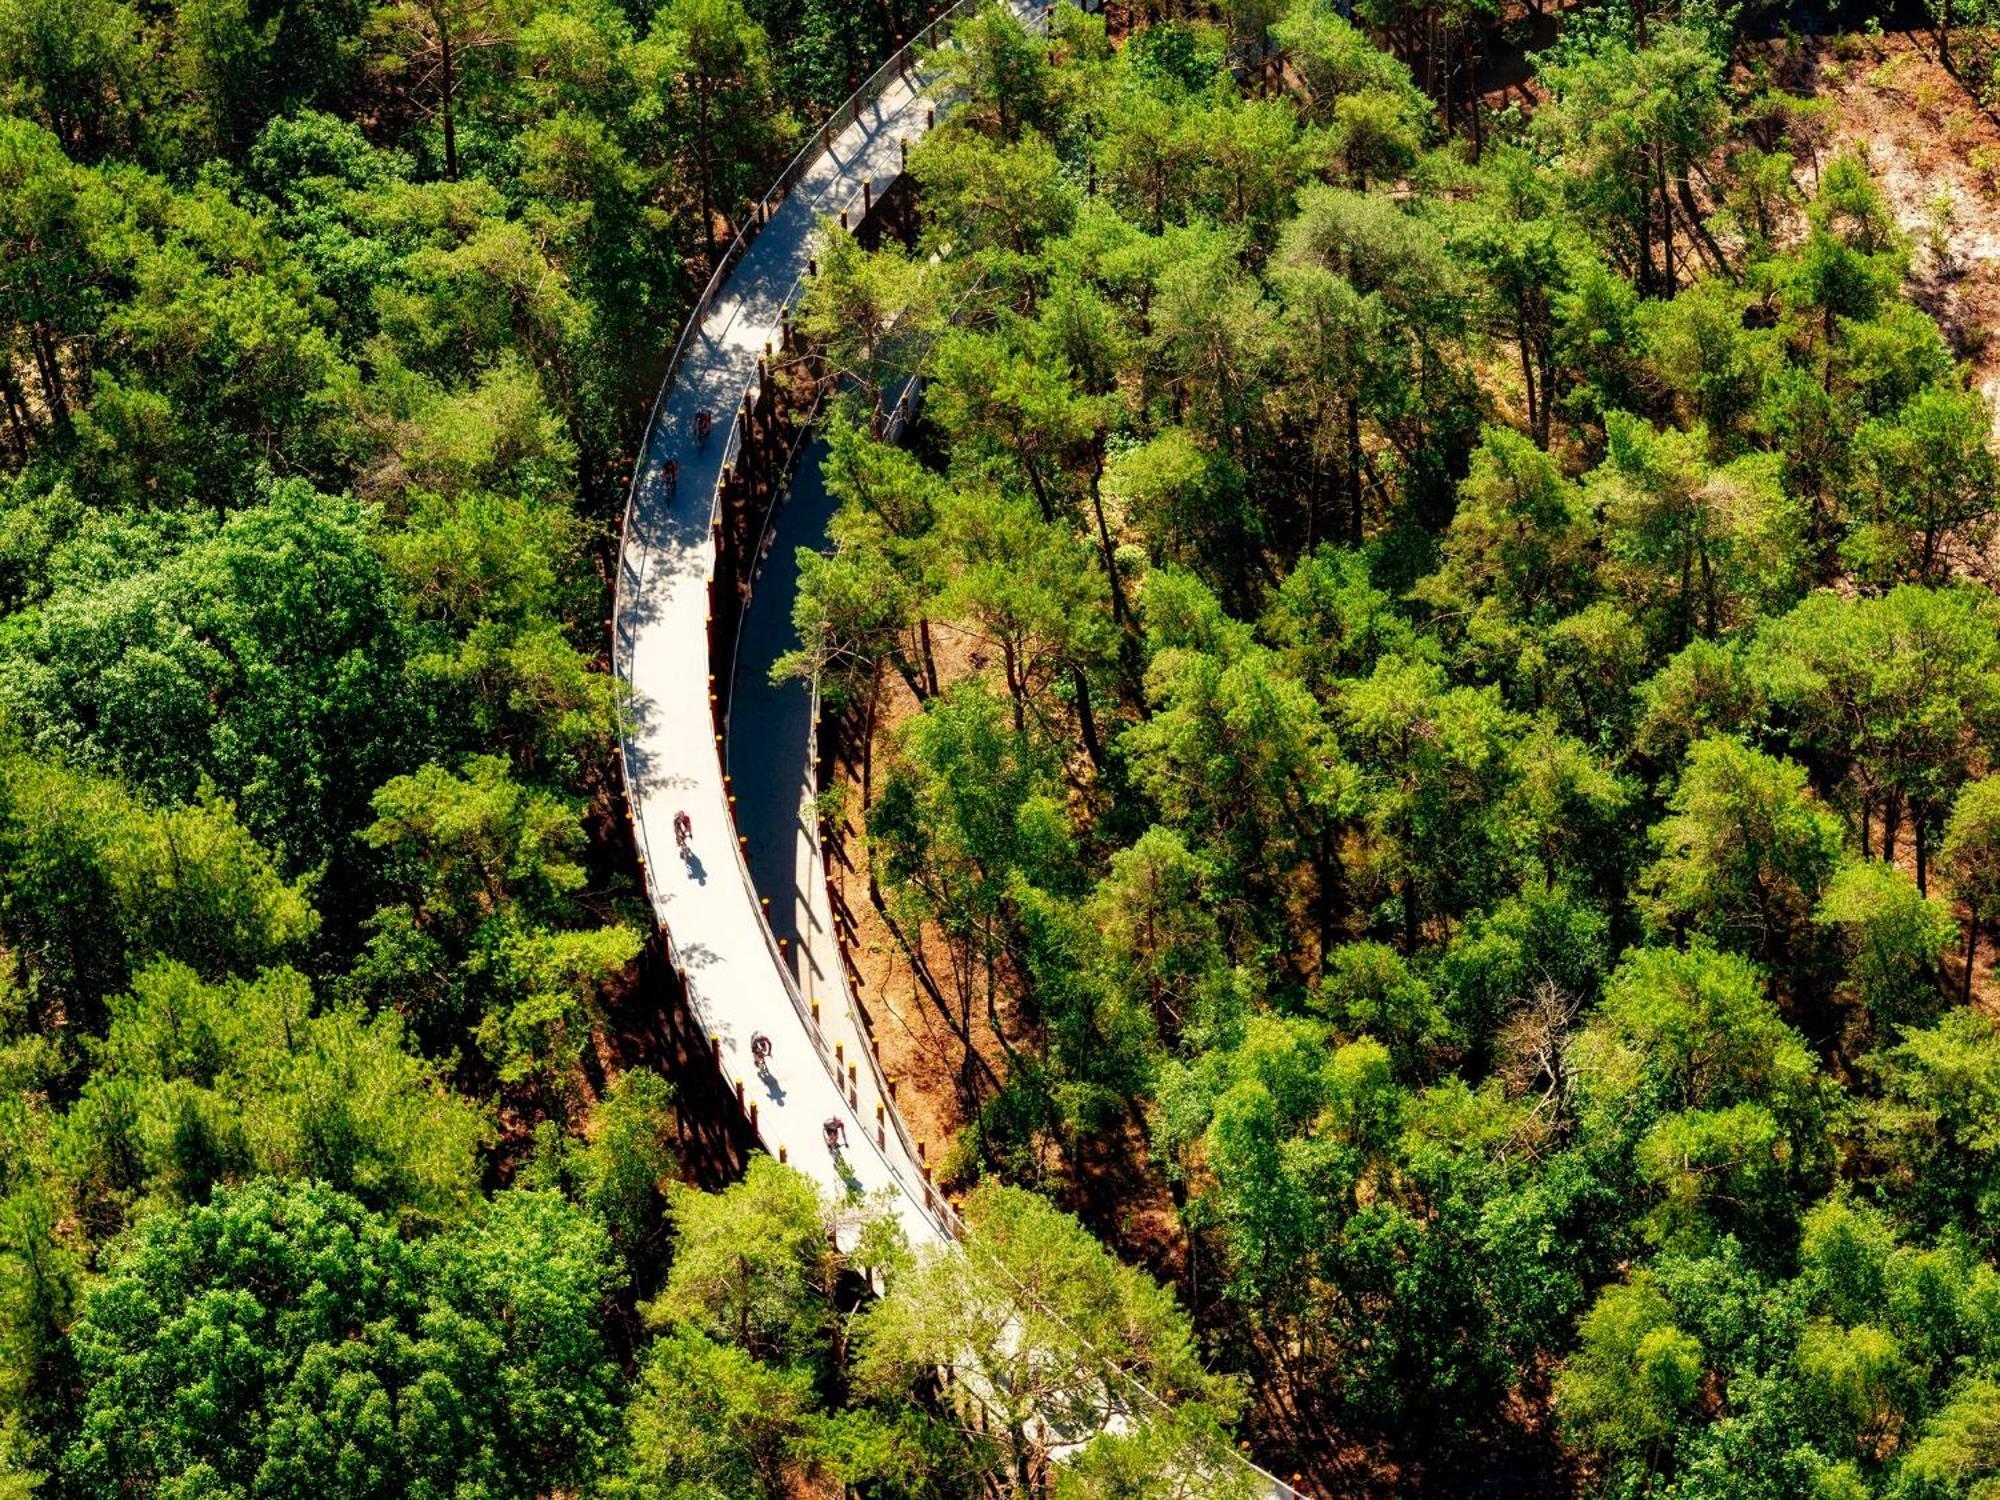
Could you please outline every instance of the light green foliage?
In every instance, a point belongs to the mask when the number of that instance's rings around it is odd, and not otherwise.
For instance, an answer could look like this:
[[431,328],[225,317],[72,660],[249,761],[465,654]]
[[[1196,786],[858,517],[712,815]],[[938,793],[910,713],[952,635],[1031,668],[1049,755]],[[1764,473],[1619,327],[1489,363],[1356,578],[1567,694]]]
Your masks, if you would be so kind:
[[1403,959],[1384,943],[1354,943],[1333,949],[1327,956],[1315,1003],[1347,1036],[1369,1035],[1385,1043],[1404,1072],[1418,1072],[1449,1039],[1448,1024],[1430,986],[1411,972]]
[[406,651],[393,590],[373,545],[375,517],[289,480],[176,555],[111,577],[71,579],[42,606],[10,619],[0,657],[0,695],[31,748],[67,751],[88,767],[115,770],[153,797],[193,801],[205,778],[234,801],[246,825],[266,843],[280,848],[293,872],[350,856],[347,840],[371,786],[399,753],[414,725],[396,673]]
[[1652,1208],[1645,1231],[1662,1244],[1695,1246],[1725,1232],[1750,1237],[1783,1233],[1787,1205],[1800,1184],[1820,1181],[1828,1164],[1824,1089],[1809,1051],[1776,1011],[1755,968],[1734,956],[1699,947],[1691,952],[1647,948],[1630,954],[1606,985],[1604,1001],[1576,1044],[1572,1061],[1582,1094],[1582,1120],[1588,1133],[1604,1145],[1623,1142]]
[[1842,856],[1839,822],[1809,795],[1804,769],[1754,750],[1735,739],[1718,736],[1696,741],[1668,805],[1669,814],[1652,832],[1660,856],[1640,878],[1648,916],[1657,930],[1697,934],[1771,964],[1803,965],[1806,923]]
[[1718,735],[1740,735],[1751,730],[1762,717],[1764,698],[1759,683],[1746,666],[1741,652],[1733,646],[1697,639],[1678,652],[1636,690],[1638,702],[1637,746],[1653,763],[1678,769],[1695,741]]
[[1864,1117],[1865,1136],[1881,1160],[1876,1173],[1907,1215],[1923,1226],[1965,1223],[1982,1244],[1992,1244],[1989,1214],[2000,1201],[2000,1132],[1993,1129],[1994,1109],[2000,1102],[2000,1033],[1986,1015],[1966,1008],[1947,1012],[1933,1027],[1907,1030],[1900,1041],[1870,1059],[1881,1080],[1882,1098],[1871,1102]]
[[8,875],[0,888],[0,916],[32,991],[47,1004],[74,1006],[87,1016],[135,967],[154,959],[178,960],[214,978],[296,956],[318,925],[305,882],[288,883],[224,801],[212,797],[190,806],[151,809],[115,780],[75,774],[13,750],[0,757],[0,843]]
[[877,432],[883,419],[885,397],[892,401],[912,371],[908,350],[922,347],[929,284],[923,267],[892,246],[870,253],[853,234],[837,233],[823,225],[826,242],[820,275],[814,278],[798,310],[798,324],[840,374],[861,386],[871,401]]
[[1949,908],[1938,898],[1922,896],[1907,874],[1883,862],[1862,860],[1845,865],[1829,882],[1814,920],[1839,931],[1845,964],[1854,997],[1878,1028],[1890,1028],[1905,1019],[1924,1019],[1939,1001],[1939,960],[1958,934]]
[[1861,428],[1854,438],[1867,495],[1862,523],[1844,546],[1860,575],[1872,581],[1911,579],[1927,583],[1942,582],[1954,557],[1979,551],[1991,533],[2000,471],[1992,446],[1992,418],[1984,400],[1975,393],[1935,384],[1914,395],[1893,418],[1878,417]]
[[[892,1220],[830,1206],[804,1174],[761,1154],[752,1159],[742,1181],[718,1194],[673,1189],[674,1261],[665,1291],[644,1310],[660,1333],[648,1350],[627,1416],[627,1454],[607,1493],[660,1500],[749,1495],[784,1497],[809,1473],[830,1473],[851,1484],[877,1480],[893,1495],[922,1495],[927,1478],[939,1483],[977,1460],[960,1438],[899,1399],[829,1411],[821,1400],[831,1378],[845,1378],[857,1309],[836,1298],[845,1275],[886,1276],[900,1286],[909,1255]],[[835,1247],[836,1227],[852,1248],[845,1254]]]
[[406,529],[384,538],[384,551],[415,608],[431,623],[430,637],[413,652],[413,670],[436,680],[454,695],[454,717],[462,714],[488,742],[507,749],[525,770],[562,770],[566,759],[602,752],[613,725],[613,685],[574,644],[565,623],[587,608],[587,591],[577,585],[586,553],[584,527],[570,514],[552,503],[477,491],[450,498],[421,495]]
[[689,1328],[664,1333],[653,1345],[627,1413],[627,1439],[634,1458],[610,1492],[640,1500],[690,1500],[694,1497],[783,1497],[789,1493],[786,1445],[797,1438],[812,1404],[811,1372],[804,1368],[772,1368],[740,1348]]
[[1268,1486],[1260,1477],[1228,1461],[1229,1436],[1208,1408],[1191,1403],[1133,1425],[1129,1431],[1103,1433],[1058,1468],[1052,1493],[1056,1500],[1252,1500]]
[[1918,1438],[1900,1469],[1896,1495],[1926,1500],[1933,1496],[1967,1495],[1976,1497],[1991,1488],[2000,1472],[2000,1381],[1972,1376],[1953,1389],[1949,1402],[1919,1430]]
[[129,995],[115,997],[93,1076],[61,1124],[56,1150],[81,1214],[105,1232],[156,1204],[200,1203],[214,1186],[260,1172],[321,1182],[403,1222],[430,1223],[460,1220],[477,1200],[477,1152],[491,1129],[477,1108],[443,1088],[432,1068],[406,1051],[402,1022],[392,1012],[370,1018],[352,1008],[317,1006],[305,979],[291,969],[269,969],[257,980],[210,984],[179,963],[140,971]]
[[[560,1089],[588,1043],[590,1016],[600,988],[638,954],[639,938],[627,926],[571,927],[579,915],[571,899],[587,878],[574,856],[582,840],[575,811],[564,799],[517,783],[500,757],[475,756],[456,774],[434,765],[387,783],[372,798],[377,820],[364,831],[367,844],[383,853],[390,888],[405,893],[406,904],[377,912],[373,941],[357,977],[366,987],[417,1003],[433,1026],[469,1004],[480,1018],[477,1040],[507,1078]],[[412,965],[455,964],[442,993],[406,994]]]
[[1603,509],[1607,557],[1600,570],[1605,584],[1627,600],[1657,643],[1678,650],[1697,636],[1713,639],[1762,613],[1790,604],[1804,591],[1806,518],[1797,501],[1782,488],[1775,454],[1750,454],[1719,466],[1709,463],[1707,436],[1698,431],[1657,431],[1637,419],[1614,413],[1607,421],[1609,449],[1605,463],[1589,477],[1594,502]]
[[1955,801],[1944,835],[1940,856],[1955,898],[1968,908],[1967,944],[1964,962],[1964,994],[1970,995],[1978,936],[2000,916],[2000,779],[1989,777],[1966,784]]
[[1642,1448],[1668,1435],[1682,1412],[1695,1401],[1705,1366],[1700,1342],[1673,1324],[1670,1307],[1648,1279],[1637,1279],[1602,1291],[1580,1326],[1581,1347],[1558,1381],[1556,1402],[1566,1424],[1587,1446],[1609,1452]]
[[577,1164],[581,1198],[604,1222],[615,1243],[630,1262],[642,1268],[658,1253],[665,1234],[665,1193],[678,1164],[673,1135],[673,1089],[668,1082],[650,1070],[636,1069],[619,1074],[593,1114],[590,1136]]
[[683,1323],[734,1344],[751,1356],[793,1361],[815,1346],[833,1312],[830,1299],[838,1264],[832,1245],[830,1216],[811,1180],[763,1155],[754,1159],[741,1183],[716,1196],[680,1189],[671,1196],[676,1250],[668,1283],[649,1315],[659,1323]]
[[1464,628],[1475,637],[1550,621],[1587,596],[1592,528],[1583,497],[1554,460],[1511,429],[1489,428],[1460,489],[1459,502],[1443,547],[1446,568],[1423,585],[1422,596],[1443,608],[1476,611]]
[[1851,767],[1844,799],[1856,803],[1862,852],[1870,852],[1871,817],[1880,825],[1879,851],[1887,858],[1896,854],[1898,825],[1906,815],[1914,829],[1918,883],[1927,884],[1928,862],[1951,798],[1969,770],[1967,751],[1996,715],[2000,659],[1993,600],[1980,590],[1935,590],[1904,586],[1877,598],[1843,599],[1823,591],[1761,629],[1747,662],[1768,701],[1793,725],[1802,744],[1820,756],[1838,752]]
[[1133,1378],[1169,1400],[1194,1399],[1229,1408],[1236,1399],[1234,1383],[1204,1369],[1189,1325],[1166,1289],[1112,1257],[1080,1225],[1031,1193],[991,1185],[979,1188],[966,1204],[967,1242],[923,1259],[892,1281],[888,1294],[865,1316],[859,1334],[857,1377],[867,1387],[885,1391],[907,1390],[944,1366],[985,1397],[995,1438],[1003,1446],[1008,1473],[1024,1473],[1049,1440],[1035,1415],[1060,1412],[1064,1421],[1101,1422],[1103,1413],[1133,1401],[1121,1379]]

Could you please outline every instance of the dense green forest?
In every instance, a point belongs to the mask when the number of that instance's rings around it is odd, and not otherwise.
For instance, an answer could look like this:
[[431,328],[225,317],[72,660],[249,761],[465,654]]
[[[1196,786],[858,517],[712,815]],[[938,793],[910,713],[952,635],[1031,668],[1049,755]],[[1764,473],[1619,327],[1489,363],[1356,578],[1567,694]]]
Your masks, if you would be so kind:
[[[702,1191],[673,1080],[621,1046],[621,1015],[672,1004],[621,825],[603,624],[624,479],[665,354],[734,221],[827,108],[924,19],[906,0],[0,0],[0,1294],[0,1496],[1176,1499],[1233,1494],[1235,1443],[1313,1492],[1992,1500],[2000,1484],[2000,990],[2000,651],[1993,416],[1908,281],[1917,250],[1863,156],[1829,148],[1825,110],[1750,44],[1785,18],[1607,1],[1552,18],[1445,0],[1062,7],[1045,40],[994,9],[941,62],[963,104],[912,150],[918,241],[871,252],[833,230],[798,321],[846,390],[830,418],[833,539],[807,558],[793,671],[817,675],[859,774],[847,810],[881,918],[948,1031],[969,1247],[920,1262],[868,1204],[834,1204],[769,1157]],[[1171,1400],[1049,1465],[1041,1422],[1109,1362]],[[882,440],[882,407],[920,362],[930,385],[911,441]],[[980,1419],[937,1389],[941,1364],[979,1371]],[[1475,82],[1505,58],[1532,82],[1504,101]]]

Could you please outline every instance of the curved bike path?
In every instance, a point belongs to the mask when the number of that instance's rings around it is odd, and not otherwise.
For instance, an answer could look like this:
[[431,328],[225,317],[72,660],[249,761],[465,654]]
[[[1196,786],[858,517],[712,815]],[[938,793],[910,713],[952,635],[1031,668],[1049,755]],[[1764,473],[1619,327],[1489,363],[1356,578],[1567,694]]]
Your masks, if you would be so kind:
[[[797,810],[796,768],[748,773],[733,787],[726,777],[709,696],[729,686],[710,682],[710,587],[716,560],[710,520],[732,416],[756,377],[758,357],[780,340],[783,311],[807,270],[820,220],[858,203],[866,183],[882,190],[900,174],[904,141],[923,135],[931,117],[922,77],[898,76],[819,154],[743,250],[728,279],[688,332],[684,354],[661,394],[635,472],[620,557],[613,627],[613,667],[626,690],[625,783],[649,897],[698,1023],[714,1038],[723,1075],[739,1086],[764,1147],[814,1177],[838,1201],[856,1193],[887,1198],[914,1244],[941,1243],[952,1236],[875,1075],[837,974],[824,976],[819,1025],[787,971],[740,859],[736,808]],[[749,1040],[760,1031],[775,1044],[769,1066],[753,1066]],[[677,852],[672,829],[680,811],[693,824],[687,852]],[[829,1150],[821,1131],[829,1119],[844,1127],[845,1149]],[[695,414],[716,413],[713,432],[697,438]],[[1038,0],[1020,11],[1039,16]]]
[[[778,499],[790,539],[778,556],[776,517],[762,541],[770,556],[749,562],[757,608],[745,607],[733,683],[710,678],[711,583],[717,562],[711,524],[730,420],[757,376],[757,358],[780,341],[782,316],[808,268],[820,219],[859,204],[865,183],[883,190],[900,175],[905,140],[915,141],[932,121],[922,76],[897,77],[814,159],[737,259],[727,282],[699,313],[661,392],[633,476],[618,564],[612,635],[614,670],[626,694],[622,741],[626,791],[648,897],[698,1024],[715,1040],[718,1067],[738,1088],[764,1147],[809,1174],[836,1203],[864,1196],[891,1207],[914,1247],[949,1243],[957,1221],[931,1188],[871,1059],[834,935],[811,800],[815,786],[813,698],[804,684],[769,684],[767,664],[791,644],[789,601],[796,589],[795,541],[823,539],[833,505],[821,478],[823,444],[804,444],[791,494]],[[728,733],[717,733],[713,705],[721,692],[732,691]],[[760,1032],[774,1042],[768,1063],[753,1064],[750,1038]],[[672,826],[683,811],[693,826],[686,849],[676,850]],[[1043,17],[1043,0],[1008,0],[1025,21]],[[845,1143],[830,1150],[821,1135],[824,1122],[839,1121]],[[768,916],[751,877],[753,863],[775,900]],[[697,438],[695,413],[717,413],[714,431]],[[1295,1492],[1251,1467],[1274,1498]]]

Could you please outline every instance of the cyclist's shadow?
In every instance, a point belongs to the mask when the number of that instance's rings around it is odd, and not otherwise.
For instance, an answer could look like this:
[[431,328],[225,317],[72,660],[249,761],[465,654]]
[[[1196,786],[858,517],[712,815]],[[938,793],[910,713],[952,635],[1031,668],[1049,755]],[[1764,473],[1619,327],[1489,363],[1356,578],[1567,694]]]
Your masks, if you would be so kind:
[[834,1162],[836,1171],[842,1181],[848,1198],[858,1200],[864,1196],[864,1189],[861,1180],[849,1163],[843,1150],[834,1152]]
[[699,857],[689,845],[681,845],[680,854],[689,876],[697,885],[706,885],[706,870]]
[[758,1075],[774,1105],[782,1108],[788,1099],[784,1088],[770,1069],[767,1062],[759,1062],[756,1066]]

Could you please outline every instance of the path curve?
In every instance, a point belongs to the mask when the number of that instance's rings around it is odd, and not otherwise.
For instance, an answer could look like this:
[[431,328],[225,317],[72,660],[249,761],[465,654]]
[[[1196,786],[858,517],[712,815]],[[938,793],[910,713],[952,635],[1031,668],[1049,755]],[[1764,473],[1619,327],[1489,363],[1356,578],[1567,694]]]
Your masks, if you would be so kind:
[[[756,379],[758,357],[780,339],[782,315],[807,271],[819,220],[858,204],[867,183],[883,190],[900,175],[904,142],[924,134],[932,115],[911,48],[887,62],[807,148],[750,217],[760,230],[735,243],[692,315],[669,365],[633,476],[619,558],[613,619],[613,665],[625,693],[624,782],[648,897],[698,1024],[716,1042],[718,1067],[741,1093],[763,1146],[815,1178],[837,1203],[856,1191],[888,1200],[914,1245],[953,1239],[950,1211],[929,1184],[854,1019],[825,1008],[821,1025],[783,960],[744,862],[711,704],[710,637],[716,493],[735,436],[729,420]],[[793,798],[797,786],[744,782],[744,799]],[[759,1031],[774,1041],[770,1067],[753,1067],[749,1039]],[[689,852],[677,853],[672,824],[680,811],[692,822]],[[842,1122],[846,1149],[829,1151],[821,1133],[828,1119]],[[721,414],[704,442],[695,437],[695,413]],[[1041,0],[1011,0],[1024,20],[1041,17]],[[972,12],[975,0],[961,0],[939,24]]]
[[[735,413],[757,379],[759,355],[780,341],[782,316],[807,272],[819,220],[860,206],[865,184],[884,190],[900,176],[905,142],[921,137],[933,119],[912,48],[903,49],[864,84],[752,212],[758,233],[736,239],[699,301],[669,361],[628,493],[616,578],[612,630],[613,666],[625,697],[621,739],[627,800],[650,904],[698,1025],[715,1041],[717,1065],[738,1090],[764,1147],[810,1175],[834,1203],[858,1193],[889,1205],[914,1246],[943,1245],[960,1237],[957,1217],[930,1185],[869,1047],[823,906],[803,919],[819,927],[802,955],[781,950],[746,862],[713,706],[724,689],[710,676],[716,509],[720,473],[733,454],[733,425],[724,420],[703,442],[695,437],[695,412]],[[812,822],[798,799],[814,783],[813,706],[808,699],[803,772],[784,745],[732,746],[748,808],[745,826],[767,831],[766,858],[783,867],[790,823],[792,879],[823,898],[826,884]],[[797,719],[797,702],[774,699],[751,714],[761,730]],[[1005,0],[1028,25],[1046,20],[1044,0]],[[769,1066],[752,1065],[749,1039],[760,1031],[775,1043]],[[974,12],[985,0],[958,0],[926,33]],[[1245,1463],[1273,1498],[1297,1495],[1288,1485]],[[688,849],[677,853],[672,829],[682,811],[693,824]],[[826,1148],[821,1125],[836,1119],[845,1130],[844,1150]],[[819,452],[809,443],[813,493],[830,514],[818,477]]]

